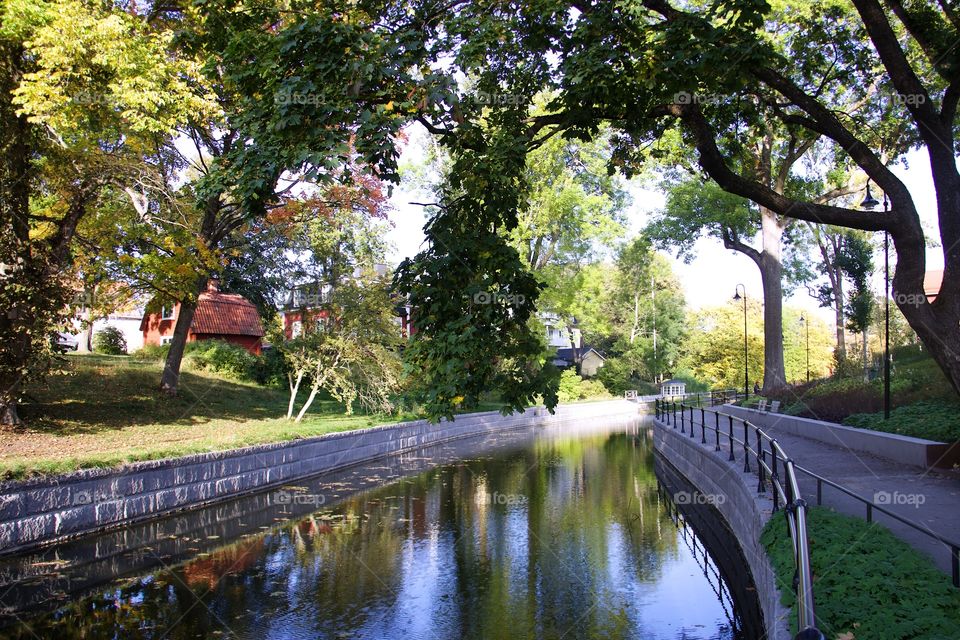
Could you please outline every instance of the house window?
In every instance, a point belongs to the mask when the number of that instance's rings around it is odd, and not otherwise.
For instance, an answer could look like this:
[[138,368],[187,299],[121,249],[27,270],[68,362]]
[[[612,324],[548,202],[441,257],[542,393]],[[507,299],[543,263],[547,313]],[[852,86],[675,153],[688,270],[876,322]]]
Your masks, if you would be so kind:
[[160,338],[160,344],[163,345],[171,344],[173,340],[173,336],[164,336]]
[[169,307],[165,305],[161,307],[161,320],[167,320],[175,318],[175,307],[171,306]]
[[296,338],[300,336],[303,332],[303,328],[302,321],[297,321],[292,322],[291,327],[291,337]]

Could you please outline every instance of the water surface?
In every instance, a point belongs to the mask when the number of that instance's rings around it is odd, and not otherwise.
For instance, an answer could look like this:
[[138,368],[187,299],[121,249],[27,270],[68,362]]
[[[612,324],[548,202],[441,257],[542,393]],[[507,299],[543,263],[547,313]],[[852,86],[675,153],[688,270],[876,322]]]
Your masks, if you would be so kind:
[[[132,638],[423,639],[500,638],[723,639],[744,637],[740,610],[754,610],[755,603],[737,602],[711,555],[659,487],[651,441],[642,423],[530,430],[461,442],[318,478],[255,497],[111,534],[82,540],[32,556],[0,562],[0,606],[7,607],[6,627],[0,635],[15,638]],[[705,525],[715,537],[725,535],[706,515]]]

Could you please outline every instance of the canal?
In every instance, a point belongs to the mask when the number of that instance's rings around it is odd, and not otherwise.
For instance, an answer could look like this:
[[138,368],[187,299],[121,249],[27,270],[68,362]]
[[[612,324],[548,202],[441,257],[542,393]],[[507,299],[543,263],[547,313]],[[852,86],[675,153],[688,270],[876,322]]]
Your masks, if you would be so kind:
[[535,638],[733,639],[759,637],[758,605],[737,546],[711,505],[669,498],[689,491],[656,457],[646,422],[641,419],[602,425],[562,425],[467,439],[314,478],[272,491],[118,531],[87,537],[33,554],[0,561],[0,638],[167,638],[388,639]]

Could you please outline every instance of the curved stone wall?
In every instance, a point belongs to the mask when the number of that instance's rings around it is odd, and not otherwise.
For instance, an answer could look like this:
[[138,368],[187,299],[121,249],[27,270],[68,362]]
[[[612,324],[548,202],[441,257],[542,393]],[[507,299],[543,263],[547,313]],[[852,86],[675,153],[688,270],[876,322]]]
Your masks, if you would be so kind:
[[136,463],[117,468],[82,470],[74,473],[0,484],[0,554],[20,552],[87,533],[119,528],[175,512],[225,500],[277,486],[299,478],[332,471],[377,458],[466,437],[573,420],[600,419],[638,414],[638,405],[620,400],[560,406],[553,415],[542,408],[531,408],[522,413],[506,416],[491,412],[462,415],[454,421],[435,424],[417,421],[325,435],[313,438],[161,460]]
[[728,462],[726,453],[715,452],[711,445],[700,445],[700,438],[692,438],[654,419],[653,424],[655,449],[703,494],[709,497],[724,496],[722,500],[712,498],[711,503],[719,512],[738,540],[754,581],[764,618],[768,640],[790,640],[788,619],[791,613],[780,603],[781,589],[792,590],[792,585],[778,583],[773,568],[759,539],[761,531],[772,513],[772,500],[757,493],[756,475],[742,471],[743,463],[740,458],[735,463]]

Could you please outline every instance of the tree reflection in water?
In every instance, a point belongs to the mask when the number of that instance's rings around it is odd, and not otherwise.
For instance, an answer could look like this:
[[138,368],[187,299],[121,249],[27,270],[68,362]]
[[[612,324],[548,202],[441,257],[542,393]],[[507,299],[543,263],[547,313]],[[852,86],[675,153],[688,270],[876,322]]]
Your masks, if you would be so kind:
[[657,488],[652,445],[642,428],[629,431],[563,439],[542,439],[513,452],[445,465],[385,487],[360,493],[331,508],[241,539],[171,569],[141,577],[9,630],[14,638],[42,637],[71,638],[421,638],[435,640],[470,638],[735,638],[728,618],[687,547],[681,543]]

